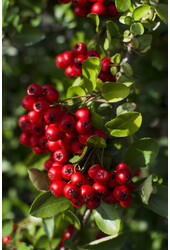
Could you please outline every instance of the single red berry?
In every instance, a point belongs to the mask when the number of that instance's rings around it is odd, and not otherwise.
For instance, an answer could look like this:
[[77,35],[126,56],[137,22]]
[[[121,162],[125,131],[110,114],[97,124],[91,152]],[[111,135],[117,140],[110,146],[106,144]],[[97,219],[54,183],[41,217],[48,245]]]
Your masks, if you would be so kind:
[[89,133],[84,134],[80,134],[78,135],[78,139],[80,143],[85,145],[89,137],[93,135],[92,131],[87,132]]
[[76,66],[77,65],[73,65],[72,68],[73,77],[76,77],[82,74],[82,69],[81,68]]
[[46,169],[48,171],[52,166],[54,162],[54,160],[50,159],[48,159],[44,164],[45,171]]
[[87,207],[91,210],[96,209],[100,204],[100,199],[94,197],[89,200],[87,200],[86,205],[87,203]]
[[123,170],[129,170],[129,172],[131,172],[130,168],[127,166],[128,165],[122,162],[118,164],[115,169],[116,171]]
[[139,169],[135,171],[132,176],[135,177],[135,176],[140,177],[141,171],[140,169]]
[[91,187],[94,183],[94,181],[88,174],[87,172],[84,176],[85,177],[85,181],[84,184],[86,185],[90,185]]
[[82,118],[78,120],[76,124],[76,129],[79,134],[85,134],[89,132],[91,128],[91,124],[90,120],[83,118]]
[[56,141],[61,137],[61,133],[59,129],[55,126],[49,126],[46,131],[45,134],[48,140],[55,141]]
[[61,180],[56,180],[58,181],[55,181],[51,184],[50,189],[51,193],[55,196],[57,197],[64,196],[63,190],[66,184],[67,184],[66,182]]
[[72,175],[74,172],[74,166],[71,164],[68,164],[64,165],[61,171],[62,177],[67,180],[70,180]]
[[48,149],[48,145],[46,136],[41,136],[39,139],[39,147],[40,147],[45,150]]
[[32,110],[33,109],[34,99],[29,96],[27,96],[23,98],[22,101],[22,106],[27,110]]
[[83,8],[76,6],[78,7],[75,7],[74,11],[75,15],[79,17],[84,18],[87,16],[88,12],[89,11],[85,8]]
[[129,170],[123,169],[121,171],[120,169],[117,173],[116,171],[116,181],[121,185],[128,185],[131,181],[131,177],[132,179],[131,172],[130,174]]
[[83,151],[85,146],[78,141],[74,140],[72,143],[72,147],[71,145],[73,153],[77,154],[81,154]]
[[110,178],[109,173],[107,170],[103,169],[99,169],[96,173],[94,177],[95,181],[102,184],[107,184],[109,181],[109,176]]
[[34,102],[33,107],[34,111],[36,111],[39,115],[43,115],[48,109],[49,107],[49,103],[46,101],[42,99],[43,100],[39,100]]
[[29,135],[25,132],[21,133],[21,134],[19,138],[20,143],[26,146],[29,146]]
[[68,151],[72,151],[72,146],[70,142],[63,140],[65,139],[61,139],[57,141],[60,148],[64,149]]
[[75,57],[74,62],[77,68],[82,68],[82,66],[83,62],[88,58],[84,55],[79,55]]
[[59,149],[55,151],[54,154],[54,160],[59,163],[64,164],[68,161],[69,158],[68,155],[67,151],[63,149]]
[[42,96],[43,94],[42,87],[40,85],[36,84],[32,84],[28,86],[27,91],[27,95],[35,99],[36,99]]
[[77,135],[75,131],[72,132],[68,133],[65,133],[63,136],[63,138],[64,140],[69,143],[70,142],[75,138],[77,137]]
[[57,102],[57,101],[59,97],[59,92],[57,91],[53,88],[52,88],[50,89],[49,89],[45,92],[44,96],[47,102],[48,101],[50,103]]
[[29,112],[28,115],[28,119],[33,123],[41,123],[42,122],[42,118],[44,118],[35,111],[33,110]]
[[63,117],[63,111],[59,108],[55,107],[57,108],[49,109],[47,110],[44,115],[44,119],[47,124],[54,124],[59,123],[59,120],[60,122],[62,115]]
[[87,57],[88,58],[92,57],[96,57],[100,58],[100,54],[95,50],[90,50],[89,52],[88,50]]
[[105,139],[105,135],[103,131],[100,129],[95,129],[92,131],[93,135],[97,135],[97,136],[102,138]]
[[58,141],[52,141],[48,140],[47,144],[48,142],[48,147],[51,152],[55,152],[56,150],[60,149],[60,147]]
[[105,15],[106,13],[106,7],[101,3],[97,2],[93,4],[91,8],[91,13],[94,13],[98,15]]
[[73,77],[73,67],[74,66],[70,65],[66,67],[65,71],[65,75],[68,77]]
[[82,118],[86,119],[91,120],[92,116],[91,110],[86,108],[81,108],[77,110],[75,114],[76,119],[78,120]]
[[52,167],[60,167],[62,170],[63,166],[63,165],[59,163],[55,162],[53,162]]
[[110,58],[103,58],[102,61],[102,69],[100,69],[104,72],[109,72],[110,70],[110,65],[111,63]]
[[29,138],[29,144],[31,147],[35,147],[39,145],[39,137],[35,136],[36,135],[31,135]]
[[87,47],[84,43],[80,42],[79,42],[75,44],[73,48],[73,52],[75,56],[80,55],[86,55],[87,53]]
[[73,64],[74,60],[74,55],[72,51],[67,51],[63,53],[63,59],[66,66],[66,67]]
[[84,202],[78,198],[79,199],[73,199],[72,198],[71,203],[73,206],[78,208],[83,206],[84,204]]
[[108,189],[105,185],[95,182],[92,187],[94,192],[95,197],[100,198],[102,198],[107,195],[108,191]]
[[118,184],[116,180],[116,173],[113,171],[112,170],[109,174],[109,179],[108,186],[111,188],[113,188],[117,186]]
[[106,14],[110,17],[115,17],[119,14],[118,13],[117,9],[114,3],[109,3],[106,8]]
[[114,198],[120,201],[126,200],[129,196],[130,193],[128,188],[124,186],[116,186],[114,190],[113,189],[113,194]]
[[6,244],[10,242],[11,238],[11,236],[9,235],[7,236],[2,237],[2,243]]
[[113,193],[114,192],[110,190],[107,195],[103,198],[104,203],[112,205],[116,204],[118,201],[114,198]]
[[78,187],[82,186],[84,184],[85,180],[84,175],[82,173],[78,172],[74,173],[73,173],[71,177],[71,183],[72,183]]
[[57,56],[56,59],[56,66],[59,68],[65,68],[66,66],[63,56],[63,54],[61,54]]
[[130,206],[133,200],[133,198],[130,194],[129,196],[126,200],[120,201],[121,206],[126,207]]
[[54,86],[50,84],[47,84],[42,87],[43,95],[45,95],[46,91],[50,89],[54,89],[55,87]]
[[102,70],[98,76],[98,78],[99,78],[104,82],[110,81],[110,76],[109,72],[104,72]]
[[109,81],[112,82],[116,82],[116,77],[110,72],[108,72]]
[[78,7],[76,6],[80,7],[83,7],[87,5],[87,4],[86,0],[71,0],[71,1],[73,5],[73,6]]
[[74,184],[70,183],[68,184],[64,187],[64,188],[63,192],[66,198],[69,199],[74,199],[78,197],[79,195],[80,190],[79,192],[79,190]]
[[31,129],[31,133],[36,136],[38,137],[42,135],[44,132],[44,126],[40,124],[33,123]]
[[73,131],[75,127],[75,120],[72,116],[68,115],[64,115],[61,119],[59,126],[60,130],[65,133],[69,133]]
[[36,146],[37,147],[33,147],[33,152],[36,154],[42,154],[46,152],[43,148]]
[[62,179],[61,168],[59,167],[51,167],[48,172],[48,176],[51,181],[61,180]]
[[98,164],[94,164],[96,165],[92,165],[89,169],[88,172],[89,176],[93,179],[95,178],[96,174],[98,171],[98,170],[102,169],[102,166]]
[[31,125],[32,126],[30,121],[29,120],[28,116],[26,115],[22,115],[18,120],[18,124],[22,131],[29,133],[31,129]]
[[82,185],[80,188],[80,192],[82,201],[86,202],[88,200],[92,198],[94,194],[92,187],[88,185]]
[[127,186],[131,194],[135,189],[135,184],[132,180]]

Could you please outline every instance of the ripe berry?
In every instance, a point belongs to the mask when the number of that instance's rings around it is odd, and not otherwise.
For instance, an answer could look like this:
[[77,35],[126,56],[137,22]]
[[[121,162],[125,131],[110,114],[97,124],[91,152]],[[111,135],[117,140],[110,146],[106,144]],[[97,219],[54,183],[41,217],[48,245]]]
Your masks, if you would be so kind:
[[46,136],[41,136],[39,139],[39,146],[43,149],[45,150],[48,149],[48,145]]
[[86,55],[87,53],[87,47],[84,43],[80,42],[79,42],[75,44],[73,48],[73,51],[74,55],[77,55],[75,56],[80,55]]
[[52,141],[48,140],[47,144],[48,142],[48,147],[51,152],[55,152],[56,150],[60,149],[60,147],[58,143],[58,141]]
[[78,7],[75,7],[74,11],[75,15],[79,17],[84,18],[87,16],[88,12],[88,10],[84,8],[83,8],[76,6]]
[[111,188],[113,188],[117,186],[118,184],[116,180],[116,173],[113,171],[112,170],[109,174],[109,179],[108,186]]
[[99,198],[103,198],[108,193],[108,189],[105,185],[95,182],[92,187],[94,192],[95,197]]
[[87,132],[89,133],[84,134],[80,134],[78,135],[78,139],[80,143],[85,145],[89,137],[92,136],[92,131]]
[[72,65],[74,61],[74,55],[72,51],[67,51],[63,53],[63,59],[66,66],[67,68],[68,65]]
[[104,203],[112,205],[116,204],[118,202],[113,196],[113,191],[109,191],[107,195],[103,198]]
[[61,139],[57,141],[60,148],[64,149],[68,151],[69,151],[73,150],[70,148],[72,147],[71,143],[64,140],[65,139]]
[[52,89],[49,89],[46,91],[44,96],[45,96],[46,101],[48,101],[50,103],[57,102],[57,101],[59,97],[59,92],[54,89],[55,88],[50,88]]
[[76,6],[80,7],[84,7],[86,4],[86,0],[71,0],[71,1],[73,5],[73,6],[77,7]]
[[35,99],[36,99],[42,96],[43,95],[42,88],[40,85],[36,84],[31,84],[27,89],[27,95]]
[[33,105],[33,106],[34,112],[35,110],[38,114],[42,115],[46,112],[49,107],[49,103],[46,101],[42,99],[42,100],[35,101]]
[[120,201],[126,200],[129,196],[130,193],[128,188],[124,186],[119,186],[115,187],[115,189],[113,190],[113,194],[114,198]]
[[25,109],[30,110],[32,110],[33,109],[34,99],[29,96],[27,96],[23,98],[22,101],[22,105]]
[[44,166],[45,170],[47,170],[48,171],[51,167],[52,169],[52,166],[54,162],[54,160],[50,159],[49,159],[45,162]]
[[45,153],[45,150],[40,147],[36,146],[37,147],[33,147],[33,152],[36,154],[41,154]]
[[118,14],[118,12],[114,3],[109,3],[106,8],[106,12],[109,17],[116,17]]
[[76,56],[76,58],[74,60],[74,62],[77,68],[82,68],[82,63],[88,58],[84,55],[80,55]]
[[56,59],[56,66],[59,68],[65,68],[66,66],[65,62],[63,58],[63,54],[61,54],[57,56]]
[[79,192],[79,190],[74,184],[70,183],[68,184],[64,187],[64,188],[63,192],[66,198],[69,199],[74,199],[78,197],[79,195],[80,190]]
[[121,206],[126,207],[130,206],[133,200],[133,198],[130,194],[129,196],[126,200],[120,201]]
[[42,118],[44,118],[35,111],[33,110],[29,112],[28,115],[28,119],[33,123],[41,123],[42,122]]
[[78,133],[83,134],[84,134],[88,133],[91,128],[91,123],[88,119],[82,118],[78,120],[76,124],[76,129]]
[[61,134],[60,130],[55,126],[49,126],[47,129],[45,134],[48,139],[52,141],[56,141],[60,138]]
[[82,185],[80,188],[80,192],[82,201],[86,202],[88,200],[92,198],[94,194],[92,187],[88,185]]
[[135,189],[135,184],[132,180],[128,185],[129,186],[127,186],[131,194]]
[[81,154],[82,153],[84,149],[84,145],[80,143],[81,142],[74,140],[76,141],[73,141],[72,145],[72,149],[73,153],[77,154]]
[[75,126],[75,120],[72,116],[68,115],[64,115],[61,119],[59,126],[60,130],[65,133],[69,133],[73,131]]
[[47,84],[42,87],[43,95],[45,95],[46,91],[50,89],[54,89],[55,87],[53,85]]
[[94,181],[88,174],[87,172],[84,177],[85,177],[85,182],[84,183],[85,185],[89,185],[92,186],[94,182]]
[[84,175],[82,173],[78,172],[74,173],[73,173],[71,177],[71,183],[72,183],[78,187],[82,186],[84,184],[85,180]]
[[87,58],[92,57],[96,57],[100,58],[100,54],[95,50],[90,50],[87,54]]
[[66,67],[65,71],[65,75],[68,77],[73,77],[73,67],[70,65]]
[[90,110],[86,108],[81,108],[77,110],[75,114],[76,119],[78,120],[82,118],[86,119],[91,120],[92,116],[91,110]]
[[59,122],[63,114],[63,113],[60,109],[56,107],[57,108],[49,109],[47,110],[44,115],[44,119],[47,124],[55,124]]
[[51,167],[48,172],[48,176],[51,181],[61,180],[62,178],[61,172],[61,168],[59,167]]
[[62,149],[59,149],[55,151],[54,154],[54,160],[59,163],[64,164],[68,161],[69,157],[68,156],[68,152],[67,154],[66,150]]
[[63,166],[63,165],[59,163],[55,162],[53,162],[52,167],[60,167],[62,170]]
[[100,204],[100,199],[94,197],[89,200],[87,200],[86,205],[87,203],[87,207],[91,210],[96,209]]
[[89,176],[93,179],[95,178],[96,174],[98,171],[98,170],[102,169],[102,166],[98,164],[94,164],[96,165],[92,165],[89,169],[88,172]]
[[105,139],[105,135],[103,131],[100,129],[95,129],[92,131],[93,135],[97,135],[97,136],[102,138]]
[[2,243],[6,244],[10,242],[11,238],[11,236],[9,235],[7,236],[2,237]]
[[82,200],[78,199],[73,199],[72,198],[71,203],[73,206],[78,208],[84,205],[84,202]]
[[91,13],[94,13],[98,15],[105,15],[106,13],[106,7],[102,4],[98,2],[97,2],[93,4],[91,9]]
[[82,74],[82,69],[81,68],[76,66],[77,65],[73,65],[72,67],[72,71],[73,77],[76,77]]
[[126,164],[122,162],[123,163],[119,163],[116,167],[115,169],[116,171],[123,170],[129,170],[129,172],[131,172],[129,167],[126,165],[128,164]]
[[33,123],[31,129],[31,133],[36,136],[38,137],[42,135],[44,132],[44,126],[43,126],[40,124]]
[[116,174],[116,181],[121,185],[128,185],[131,181],[131,172],[130,174],[129,170],[123,169],[124,170],[119,170]]
[[55,181],[51,184],[50,189],[51,192],[54,196],[59,197],[64,195],[63,190],[66,184],[67,184],[66,182],[61,180],[56,180],[58,181]]
[[32,134],[29,138],[29,144],[31,147],[35,147],[39,145],[39,138],[37,136],[33,135]]
[[67,165],[64,165],[61,171],[62,177],[67,180],[70,180],[72,175],[74,172],[74,166],[70,164],[65,164]]
[[102,69],[100,69],[104,72],[106,72],[110,71],[110,66],[109,66],[111,62],[110,59],[111,58],[103,58],[102,61]]
[[32,126],[30,121],[29,120],[29,119],[27,115],[24,115],[20,117],[18,121],[19,127],[20,127],[22,131],[29,133],[31,129],[31,125]]
[[19,138],[20,143],[26,146],[30,145],[29,144],[29,135],[25,132],[21,133],[21,134]]
[[104,72],[102,70],[98,76],[98,78],[99,78],[104,82],[106,82],[110,80],[110,76],[108,72]]
[[108,171],[104,169],[101,169],[97,171],[94,177],[95,181],[102,184],[107,184],[109,180],[109,176],[110,178],[109,173]]

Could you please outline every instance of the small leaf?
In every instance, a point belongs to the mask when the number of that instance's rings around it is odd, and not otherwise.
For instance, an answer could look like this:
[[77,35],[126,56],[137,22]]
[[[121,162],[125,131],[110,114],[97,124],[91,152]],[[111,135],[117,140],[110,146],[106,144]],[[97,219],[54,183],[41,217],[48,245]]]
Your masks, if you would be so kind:
[[95,22],[96,26],[96,32],[100,31],[99,30],[99,28],[100,20],[98,15],[93,13],[91,13],[86,16],[90,18]]
[[100,230],[109,235],[117,234],[119,232],[120,226],[120,220],[118,216],[117,212],[114,206],[109,206],[111,205],[106,204],[102,201],[101,200],[100,206],[95,210],[93,210],[94,216],[94,220],[95,218],[96,223],[100,229]]
[[116,53],[115,55],[111,57],[111,62],[117,64],[119,64],[121,60],[121,54],[120,53]]
[[71,224],[76,228],[79,230],[80,230],[81,226],[81,224],[79,218],[70,210],[68,210],[64,212],[64,220]]
[[2,237],[7,236],[11,234],[13,230],[13,220],[11,219],[6,219],[2,220]]
[[33,168],[28,170],[29,177],[31,181],[35,188],[39,191],[48,191],[50,188],[50,186],[47,174],[37,169],[33,169]]
[[158,155],[159,149],[158,143],[154,139],[150,138],[143,138],[133,143],[128,149],[125,156],[125,161],[133,170],[138,169],[152,163]]
[[155,6],[155,9],[157,14],[160,18],[165,24],[168,24],[168,6],[169,5],[165,4],[161,3],[163,4],[157,4],[159,5]]
[[117,116],[118,115],[129,112],[133,112],[136,108],[136,104],[134,103],[125,103],[119,106],[118,107],[116,111]]
[[50,191],[44,193],[39,195],[34,201],[31,206],[30,210],[30,214],[35,217],[46,218],[51,217],[57,214],[66,210],[70,207],[70,201],[65,197],[56,197],[52,195]]
[[141,125],[142,121],[142,117],[140,113],[136,112],[128,112],[130,113],[125,113],[117,116],[117,117],[110,121],[105,124],[106,128],[109,130],[111,135],[117,137],[125,137],[133,134],[137,132]]
[[140,53],[145,53],[147,51],[151,48],[152,39],[152,35],[148,34],[145,34],[141,36],[137,38],[137,39],[139,43],[138,51],[142,52]]
[[83,159],[87,152],[88,147],[86,146],[84,149],[83,153],[80,155],[74,155],[69,161],[69,162],[74,163],[78,163],[79,162]]
[[51,241],[53,237],[55,225],[54,227],[54,217],[50,217],[52,218],[44,218],[43,221],[43,226],[45,231],[47,235],[49,240]]
[[98,114],[94,111],[92,111],[92,118],[91,122],[93,126],[99,128],[100,130],[103,126],[103,121],[100,115]]
[[123,71],[125,74],[126,75],[129,77],[131,77],[133,75],[133,71],[131,65],[128,63],[125,62],[121,64],[121,66],[123,70]]
[[144,204],[148,204],[149,199],[152,192],[153,192],[152,179],[152,175],[148,176],[146,180],[144,182],[141,187],[141,197],[142,201]]
[[144,32],[144,28],[142,24],[138,22],[137,23],[133,23],[130,28],[131,32],[136,36],[137,35],[142,35]]
[[106,143],[104,139],[100,137],[99,137],[96,135],[91,135],[93,136],[89,137],[86,143],[87,146],[98,148],[105,148],[106,147]]
[[141,19],[142,18],[143,18],[148,15],[148,14],[150,10],[150,6],[148,5],[143,4],[143,5],[140,6],[135,9],[133,13],[133,17],[135,21],[137,21]]
[[119,13],[120,12],[126,12],[131,6],[131,1],[129,0],[115,0],[116,7]]
[[109,102],[117,102],[122,100],[128,96],[130,91],[130,89],[123,84],[119,83],[107,82],[108,83],[104,83],[103,86],[102,94],[105,100],[107,100]]
[[75,96],[82,96],[86,95],[86,92],[85,91],[82,87],[78,86],[72,86],[68,88],[67,93],[67,98],[69,98]]

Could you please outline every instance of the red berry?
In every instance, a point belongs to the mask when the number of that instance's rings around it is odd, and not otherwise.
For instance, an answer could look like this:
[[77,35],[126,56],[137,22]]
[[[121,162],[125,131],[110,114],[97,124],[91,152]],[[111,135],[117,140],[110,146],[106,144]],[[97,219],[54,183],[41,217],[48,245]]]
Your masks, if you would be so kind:
[[111,64],[110,58],[103,58],[102,61],[102,69],[100,69],[104,72],[110,72],[110,62]]
[[56,141],[61,137],[61,133],[59,129],[55,126],[49,126],[47,129],[45,134],[48,139],[52,141]]
[[89,185],[92,186],[94,182],[94,181],[88,174],[87,172],[84,177],[85,177],[85,182],[84,183],[85,185]]
[[70,142],[65,141],[64,139],[61,139],[57,141],[60,148],[64,149],[68,151],[69,151],[73,150],[70,148],[72,147]]
[[105,185],[95,182],[92,187],[94,192],[95,197],[100,198],[102,198],[107,195],[108,191],[108,189]]
[[53,85],[47,84],[42,87],[43,95],[45,95],[46,91],[50,89],[54,89],[55,87]]
[[51,184],[50,189],[51,192],[54,196],[59,197],[64,195],[63,190],[66,184],[67,184],[66,182],[61,180],[56,180],[58,181],[55,181]]
[[41,136],[39,139],[39,146],[43,149],[45,150],[48,149],[48,145],[46,136]]
[[100,129],[95,129],[92,131],[93,135],[97,135],[97,136],[102,138],[105,139],[105,135],[103,131]]
[[120,201],[126,200],[129,196],[130,193],[128,188],[124,186],[119,186],[115,187],[115,189],[113,190],[113,194],[114,198]]
[[110,81],[110,76],[109,72],[104,72],[102,70],[98,76],[98,78],[99,78],[104,82]]
[[107,195],[103,198],[104,203],[112,205],[116,204],[118,201],[114,198],[113,193],[113,191],[109,191]]
[[33,110],[29,112],[28,115],[29,120],[33,123],[41,123],[42,122],[42,118],[44,118],[35,111]]
[[74,62],[77,68],[82,68],[82,63],[88,58],[84,55],[79,55],[75,57]]
[[118,12],[114,3],[109,3],[106,8],[106,12],[108,16],[112,17],[116,17],[118,14]]
[[100,204],[100,199],[94,197],[89,200],[87,200],[86,205],[87,203],[87,207],[91,210],[96,209]]
[[121,206],[126,207],[130,206],[133,200],[133,198],[130,194],[129,196],[126,200],[120,201]]
[[11,236],[10,235],[2,237],[2,243],[5,243],[6,244],[10,242],[11,238]]
[[91,13],[94,13],[98,15],[105,15],[106,13],[106,7],[102,4],[98,2],[97,2],[93,4],[91,8]]
[[37,136],[33,135],[32,134],[29,138],[29,144],[31,147],[35,147],[39,145],[39,138]]
[[42,135],[44,132],[44,126],[43,126],[40,124],[33,123],[31,129],[31,133],[36,136],[38,137]]
[[77,132],[81,134],[85,134],[88,133],[91,128],[91,124],[90,120],[83,118],[82,118],[78,120],[76,124],[76,128]]
[[80,7],[84,7],[87,3],[86,0],[71,0],[72,4],[76,7],[76,6]]
[[78,7],[75,7],[74,11],[75,15],[79,17],[84,18],[87,16],[88,12],[88,10],[84,8],[83,8],[76,6]]
[[64,115],[61,119],[59,126],[60,130],[65,133],[69,133],[73,131],[75,127],[75,120],[72,116],[68,115]]
[[102,166],[98,164],[94,164],[96,165],[93,165],[89,168],[88,173],[91,178],[94,179],[94,176],[95,178],[97,171],[98,173],[98,170],[102,169]]
[[63,56],[63,54],[61,54],[57,56],[56,59],[56,66],[59,68],[65,68],[66,66]]
[[73,64],[74,60],[74,55],[72,51],[67,51],[63,53],[63,59],[66,66],[66,67]]
[[27,95],[35,99],[36,99],[42,96],[43,95],[42,88],[40,85],[36,84],[31,84],[27,89]]
[[77,65],[73,65],[72,67],[72,71],[73,77],[76,77],[82,74],[82,69],[81,68],[76,66]]
[[73,77],[73,67],[70,65],[66,67],[65,71],[65,75],[68,77]]
[[60,147],[58,141],[52,141],[48,140],[47,144],[48,142],[48,147],[51,152],[55,152],[56,150],[60,149]]
[[22,101],[22,105],[25,109],[30,110],[32,110],[33,109],[34,99],[29,96],[27,96],[23,98]]
[[129,186],[127,186],[131,194],[135,189],[135,184],[132,180],[128,185]]
[[71,164],[67,164],[65,165],[64,165],[61,171],[62,177],[67,180],[70,180],[72,175],[73,175],[74,171],[74,166]]
[[73,141],[72,145],[72,149],[73,153],[77,154],[81,154],[82,153],[84,149],[84,145],[80,143],[81,142],[74,140],[76,141]]
[[91,110],[86,108],[81,108],[77,110],[75,114],[76,119],[78,120],[82,118],[86,119],[91,120],[92,116]]
[[102,184],[107,184],[109,181],[109,176],[110,178],[109,173],[107,170],[103,169],[99,169],[96,173],[94,177],[95,181]]
[[36,146],[37,147],[33,147],[33,152],[36,154],[41,154],[45,153],[45,150],[40,147]]
[[118,184],[116,180],[116,173],[113,171],[112,170],[109,174],[109,179],[108,186],[111,188],[113,188],[117,186]]
[[45,92],[45,96],[44,94],[46,100],[50,103],[57,102],[57,101],[59,97],[59,92],[57,91],[53,88],[49,89]]
[[59,149],[55,151],[54,154],[54,160],[59,163],[64,164],[68,161],[69,157],[68,156],[68,152],[67,154],[66,150],[62,149]]
[[49,107],[49,103],[46,101],[42,99],[42,100],[35,101],[33,105],[33,106],[34,112],[35,110],[38,114],[42,115],[47,111]]
[[72,183],[78,187],[82,186],[84,184],[85,180],[84,175],[82,173],[78,172],[74,173],[73,173],[71,177],[71,183]]
[[44,166],[45,170],[47,170],[48,171],[52,166],[54,162],[54,160],[50,159],[49,159],[45,162]]
[[20,117],[18,121],[19,127],[20,127],[22,131],[29,133],[31,129],[31,125],[32,126],[30,121],[29,120],[29,119],[27,115],[24,115]]
[[100,54],[95,50],[90,50],[87,54],[87,58],[92,57],[96,57],[100,58]]
[[79,199],[73,199],[72,198],[71,203],[73,206],[78,208],[79,207],[83,206],[84,204],[85,203],[81,200]]
[[61,168],[59,167],[51,167],[48,172],[48,176],[51,181],[61,180],[62,179]]
[[74,199],[78,197],[79,195],[80,190],[79,192],[79,190],[74,184],[70,183],[68,184],[64,187],[64,188],[63,192],[66,198],[69,199]]
[[130,174],[129,170],[123,169],[121,170],[119,170],[116,174],[116,181],[121,185],[128,185],[131,181],[131,177],[132,179],[131,172]]
[[93,135],[92,132],[92,131],[87,132],[89,133],[84,134],[80,134],[78,135],[78,139],[80,143],[85,145],[89,137]]
[[123,170],[129,170],[129,172],[131,172],[129,167],[126,165],[128,164],[126,164],[122,162],[123,163],[119,163],[116,167],[115,169],[116,171]]
[[57,108],[49,109],[47,110],[44,115],[44,119],[47,124],[54,124],[59,123],[60,120],[63,115],[63,111],[59,108],[61,107],[55,107]]
[[60,167],[62,170],[63,166],[63,165],[59,163],[55,162],[53,162],[52,167]]
[[82,185],[80,188],[80,192],[82,201],[86,202],[88,200],[92,198],[94,194],[92,187],[88,185]]
[[74,55],[77,55],[75,56],[80,55],[86,55],[87,53],[87,47],[84,43],[80,42],[79,42],[75,44],[73,48],[73,51]]
[[21,134],[19,138],[20,143],[26,146],[29,146],[29,135],[25,132],[21,133]]

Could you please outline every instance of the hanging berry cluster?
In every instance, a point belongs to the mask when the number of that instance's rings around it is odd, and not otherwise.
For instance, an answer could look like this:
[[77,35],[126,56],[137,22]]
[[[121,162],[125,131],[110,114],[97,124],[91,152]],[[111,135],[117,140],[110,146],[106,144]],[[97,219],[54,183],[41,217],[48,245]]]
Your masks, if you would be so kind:
[[115,4],[110,0],[70,0],[58,0],[59,3],[67,4],[67,3],[71,2],[74,7],[75,7],[74,11],[75,15],[80,17],[84,18],[90,13],[94,13],[101,16],[105,16],[114,17],[118,15],[118,13]]
[[[78,76],[82,75],[82,63],[88,58],[92,57],[96,57],[100,58],[100,54],[95,50],[89,50],[88,52],[86,44],[81,42],[77,42],[73,47],[73,51],[67,51],[62,54],[59,54],[56,58],[56,64],[58,68],[65,68],[65,75],[68,77],[72,77],[76,78]],[[116,80],[115,76],[113,76],[110,70],[110,69],[112,65],[110,58],[104,58],[101,60],[102,64],[101,73],[97,76],[104,82],[108,81],[115,82]]]

